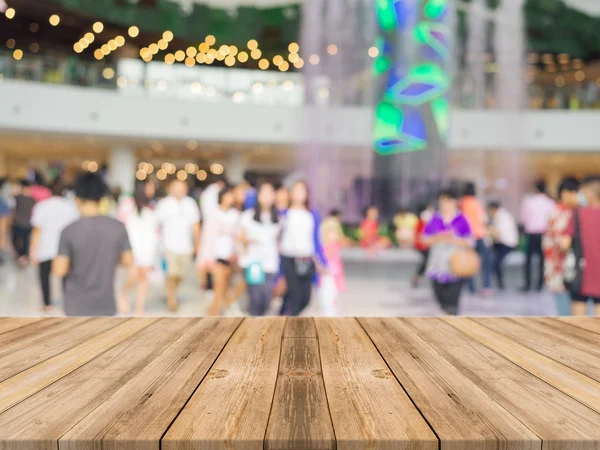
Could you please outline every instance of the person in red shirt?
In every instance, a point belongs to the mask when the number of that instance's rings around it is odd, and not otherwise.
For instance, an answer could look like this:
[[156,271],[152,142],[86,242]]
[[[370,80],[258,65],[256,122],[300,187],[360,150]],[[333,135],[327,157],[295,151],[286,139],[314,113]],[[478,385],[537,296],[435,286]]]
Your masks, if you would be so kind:
[[566,230],[566,235],[562,248],[567,249],[571,247],[572,239],[575,234],[575,214],[578,214],[579,220],[581,241],[585,263],[581,290],[580,295],[573,297],[573,315],[586,315],[587,300],[592,299],[595,304],[595,312],[596,316],[600,315],[600,176],[590,177],[584,184],[586,189],[582,189],[586,196],[587,206],[582,207],[575,211]]
[[371,258],[377,251],[391,247],[391,242],[389,238],[378,235],[379,227],[379,211],[377,207],[371,205],[366,212],[365,217],[360,226],[360,242],[362,247],[366,249]]

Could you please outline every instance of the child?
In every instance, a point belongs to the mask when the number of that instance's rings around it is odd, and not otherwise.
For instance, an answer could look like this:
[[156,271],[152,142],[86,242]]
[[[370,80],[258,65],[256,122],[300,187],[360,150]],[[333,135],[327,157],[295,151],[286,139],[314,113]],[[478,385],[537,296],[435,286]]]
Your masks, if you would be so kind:
[[389,238],[378,235],[379,225],[379,211],[377,207],[371,206],[366,211],[365,218],[360,226],[360,242],[362,247],[365,248],[370,259],[374,257],[377,251],[386,249],[391,246],[391,242]]

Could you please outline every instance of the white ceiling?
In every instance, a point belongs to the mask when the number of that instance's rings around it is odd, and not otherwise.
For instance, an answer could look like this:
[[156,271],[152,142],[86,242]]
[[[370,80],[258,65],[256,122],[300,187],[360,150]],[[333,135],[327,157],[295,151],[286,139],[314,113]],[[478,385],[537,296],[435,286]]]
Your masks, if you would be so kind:
[[581,11],[592,16],[600,16],[600,0],[563,0],[567,5],[573,8]]
[[195,3],[208,5],[215,8],[232,9],[239,7],[249,7],[266,8],[286,6],[293,5],[301,2],[304,0],[173,0],[176,2],[181,4],[184,11],[192,12],[194,2]]

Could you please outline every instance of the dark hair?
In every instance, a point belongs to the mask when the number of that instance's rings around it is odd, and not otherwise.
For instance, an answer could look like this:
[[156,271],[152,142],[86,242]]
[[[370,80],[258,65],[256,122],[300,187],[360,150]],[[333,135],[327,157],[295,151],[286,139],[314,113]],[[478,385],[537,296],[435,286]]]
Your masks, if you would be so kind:
[[568,178],[564,178],[561,182],[558,189],[558,195],[560,200],[561,194],[562,196],[563,191],[574,192],[578,191],[579,189],[580,184],[579,183],[575,178],[570,177]]
[[332,216],[337,217],[341,215],[341,214],[340,210],[336,209],[333,209],[331,210],[329,215]]
[[31,182],[25,179],[21,179],[20,181],[19,179],[19,183],[21,187],[27,187],[31,186]]
[[542,194],[546,193],[546,184],[545,180],[539,180],[535,182],[535,187],[537,192]]
[[456,194],[455,190],[449,188],[447,189],[440,190],[439,197],[443,197],[448,199],[457,200],[458,198],[457,194]]
[[[279,221],[279,215],[276,207],[274,202],[270,210],[270,215],[271,215],[270,219],[273,224],[277,224]],[[254,209],[254,213],[253,220],[259,223],[262,222],[261,218],[262,212],[258,200]],[[262,182],[257,189],[257,195],[261,188],[265,186],[269,185],[274,188],[272,184],[268,182]]]
[[146,183],[137,183],[135,187],[133,198],[136,208],[138,215],[143,211],[143,209],[149,205],[151,199],[146,195],[145,187]]
[[366,216],[368,214],[369,210],[374,209],[379,210],[379,208],[375,205],[369,205],[363,208],[363,216]]
[[227,194],[233,192],[233,187],[227,184],[219,191],[218,200],[218,204],[221,205],[223,197]]
[[36,170],[35,172],[34,170],[34,178],[33,183],[40,186],[45,186],[45,179],[41,172]]
[[467,182],[465,185],[463,195],[466,196],[476,196],[476,187],[474,183],[472,182]]
[[64,184],[61,180],[57,179],[52,183],[52,184],[50,189],[53,196],[62,196],[63,193],[65,189],[65,185]]
[[[310,190],[308,184],[303,180],[296,180],[292,185],[290,189],[290,193],[294,186],[301,184],[305,187],[306,193],[306,200],[304,204],[305,208],[310,211]],[[290,205],[291,203],[291,197],[290,199]]]
[[494,201],[490,201],[488,204],[488,209],[496,209],[496,210],[500,208],[501,206],[501,205],[500,201],[496,201],[498,200]]
[[585,185],[589,184],[596,183],[600,182],[600,175],[589,175],[584,178],[581,184],[582,186]]
[[76,197],[82,200],[95,202],[99,202],[107,194],[107,186],[102,178],[99,174],[90,172],[84,172],[79,174],[74,186],[74,190]]

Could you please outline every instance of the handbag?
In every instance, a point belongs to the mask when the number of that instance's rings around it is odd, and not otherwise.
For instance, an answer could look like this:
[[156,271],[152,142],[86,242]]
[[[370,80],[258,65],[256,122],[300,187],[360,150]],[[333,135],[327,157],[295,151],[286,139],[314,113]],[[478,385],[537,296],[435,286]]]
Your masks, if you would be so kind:
[[246,281],[248,285],[260,285],[265,283],[266,277],[265,273],[262,267],[259,263],[255,262],[248,265],[246,269],[245,274]]
[[471,249],[457,249],[450,255],[450,270],[453,275],[459,278],[467,279],[472,277],[479,273],[481,266],[481,259],[475,250]]
[[583,282],[583,273],[585,269],[586,263],[583,252],[583,247],[581,237],[580,221],[579,210],[574,210],[574,235],[572,239],[571,247],[567,252],[563,266],[563,279],[565,287],[572,295],[577,295],[581,290]]
[[305,258],[295,258],[294,263],[296,274],[300,277],[313,277],[315,270],[315,265],[313,259],[309,257]]

